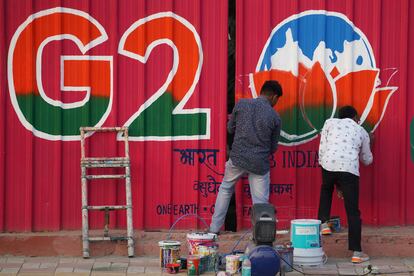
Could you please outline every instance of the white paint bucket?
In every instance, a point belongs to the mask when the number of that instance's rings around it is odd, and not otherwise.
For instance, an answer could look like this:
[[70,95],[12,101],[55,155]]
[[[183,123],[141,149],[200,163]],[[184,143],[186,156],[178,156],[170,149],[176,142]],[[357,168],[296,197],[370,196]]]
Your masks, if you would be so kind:
[[294,248],[293,255],[293,260],[294,264],[299,265],[304,265],[315,266],[323,264],[325,257],[325,255],[321,246],[321,242],[320,227],[321,221],[312,219],[298,219],[291,221],[291,241]]

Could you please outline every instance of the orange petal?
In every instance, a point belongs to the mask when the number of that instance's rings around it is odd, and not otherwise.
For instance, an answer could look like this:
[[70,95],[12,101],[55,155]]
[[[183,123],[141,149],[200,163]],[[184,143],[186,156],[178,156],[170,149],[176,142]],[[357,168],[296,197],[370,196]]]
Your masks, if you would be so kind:
[[352,72],[342,77],[335,82],[336,86],[337,94],[337,110],[341,107],[348,105],[352,105],[357,111],[359,116],[361,116],[365,109],[367,105],[369,99],[374,89],[375,81],[378,74],[378,70],[361,70],[363,71]]
[[305,77],[305,81],[301,82],[300,93],[299,93],[301,100],[301,109],[303,113],[303,116],[311,127],[318,130],[322,129],[325,120],[332,115],[333,105],[333,93],[331,85],[328,80],[325,73],[322,68],[320,63],[316,62]]
[[273,69],[268,71],[260,71],[250,75],[250,86],[253,95],[259,96],[261,88],[265,81],[270,80],[277,80],[281,84],[283,91],[283,96],[279,100],[277,106],[277,111],[282,112],[288,110],[294,107],[298,106],[298,93],[297,93],[300,81],[300,79],[293,75],[292,72],[277,70]]
[[393,94],[399,87],[385,87],[376,89],[372,103],[372,107],[367,105],[367,110],[370,110],[364,122],[364,127],[369,131],[374,131],[382,119],[383,117],[389,100]]

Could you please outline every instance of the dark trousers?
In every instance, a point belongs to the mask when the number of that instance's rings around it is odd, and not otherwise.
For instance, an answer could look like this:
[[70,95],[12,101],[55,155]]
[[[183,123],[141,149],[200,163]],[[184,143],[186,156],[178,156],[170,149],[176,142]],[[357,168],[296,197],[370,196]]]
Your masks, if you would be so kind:
[[330,219],[330,215],[332,199],[335,183],[338,189],[342,191],[344,199],[345,208],[348,222],[348,240],[349,250],[356,251],[361,251],[361,222],[359,206],[359,177],[353,174],[345,172],[332,172],[322,169],[322,182],[318,215],[318,219],[324,223]]

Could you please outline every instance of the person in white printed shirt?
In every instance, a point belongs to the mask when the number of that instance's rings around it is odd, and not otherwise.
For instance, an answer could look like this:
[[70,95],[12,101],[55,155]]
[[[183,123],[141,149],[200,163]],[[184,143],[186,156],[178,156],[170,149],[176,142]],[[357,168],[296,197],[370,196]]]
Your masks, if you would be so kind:
[[319,205],[318,218],[322,223],[322,235],[331,234],[331,230],[326,222],[330,219],[330,214],[333,190],[335,185],[337,186],[338,196],[344,200],[345,208],[349,225],[348,232],[348,249],[354,252],[351,261],[354,263],[361,263],[369,260],[369,256],[361,251],[361,222],[359,206],[359,160],[365,165],[371,164],[373,160],[373,156],[370,147],[372,136],[370,136],[364,128],[358,124],[358,119],[356,110],[351,106],[345,106],[339,109],[338,118],[327,119],[322,129],[319,150],[319,163],[322,167],[322,182]]

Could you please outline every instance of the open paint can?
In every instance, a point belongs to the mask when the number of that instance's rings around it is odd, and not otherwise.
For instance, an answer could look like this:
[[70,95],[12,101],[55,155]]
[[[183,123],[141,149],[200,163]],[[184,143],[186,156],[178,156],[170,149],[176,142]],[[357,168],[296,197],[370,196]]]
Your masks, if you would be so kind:
[[176,263],[180,258],[180,251],[181,243],[178,241],[164,240],[159,242],[158,244],[160,248],[160,264],[161,268],[167,268],[167,264],[171,264]]
[[[215,242],[217,238],[217,234],[207,233],[190,233],[188,234],[187,235],[187,240],[189,252],[189,255],[208,255],[210,250],[211,251],[217,251],[217,245]],[[201,248],[201,253],[200,251]]]

